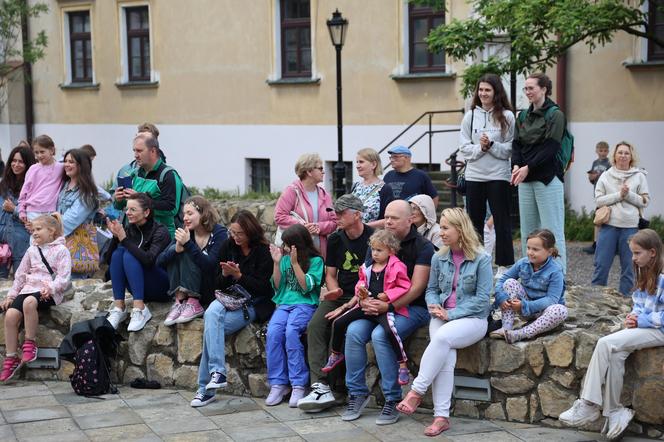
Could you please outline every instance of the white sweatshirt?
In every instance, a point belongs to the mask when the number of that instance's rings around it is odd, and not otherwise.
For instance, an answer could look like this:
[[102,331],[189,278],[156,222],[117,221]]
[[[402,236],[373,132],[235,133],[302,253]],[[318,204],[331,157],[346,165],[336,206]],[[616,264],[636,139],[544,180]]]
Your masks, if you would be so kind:
[[[479,106],[467,112],[462,120],[459,143],[459,149],[467,162],[465,176],[467,181],[485,182],[490,181],[509,181],[511,176],[511,168],[510,161],[512,150],[512,143],[514,135],[515,121],[514,113],[505,109],[503,113],[508,123],[508,127],[503,134],[499,123],[493,118],[492,111],[486,111]],[[487,152],[482,152],[479,139],[485,132],[493,144]],[[471,119],[474,119],[472,126],[473,133],[471,135]]]
[[[595,200],[597,207],[608,206],[612,209],[609,220],[607,224],[614,227],[625,228],[637,228],[640,215],[639,211],[647,207],[649,200],[649,191],[646,178],[646,171],[638,168],[631,168],[625,171],[611,167],[600,176],[595,189]],[[620,195],[620,190],[624,182],[630,187],[628,192],[624,198]]]

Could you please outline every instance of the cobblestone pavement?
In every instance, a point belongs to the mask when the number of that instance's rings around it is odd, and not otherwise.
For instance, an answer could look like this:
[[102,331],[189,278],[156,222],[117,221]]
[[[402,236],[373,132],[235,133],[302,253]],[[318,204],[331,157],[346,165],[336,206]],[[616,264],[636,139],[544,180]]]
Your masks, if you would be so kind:
[[[172,390],[136,390],[122,385],[119,395],[105,395],[104,400],[76,396],[67,382],[19,382],[0,387],[0,441],[119,441],[255,441],[259,440],[282,441],[399,441],[432,440],[423,435],[424,426],[431,419],[428,415],[416,414],[412,417],[402,416],[397,424],[377,427],[374,422],[380,410],[367,408],[361,418],[353,422],[344,422],[339,418],[340,408],[316,414],[305,414],[284,404],[276,407],[265,407],[261,399],[218,395],[215,403],[196,409],[189,407],[192,392]],[[449,441],[479,441],[504,442],[533,441],[542,442],[553,441],[566,442],[602,440],[598,434],[541,427],[525,424],[452,418],[452,428],[434,440]],[[647,439],[627,438],[623,441],[632,442]]]

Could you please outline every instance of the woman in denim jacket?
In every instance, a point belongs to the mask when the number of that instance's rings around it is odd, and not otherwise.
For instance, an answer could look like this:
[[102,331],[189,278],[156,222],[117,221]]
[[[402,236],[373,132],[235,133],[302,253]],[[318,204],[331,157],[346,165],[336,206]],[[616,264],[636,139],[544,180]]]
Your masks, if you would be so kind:
[[428,284],[425,297],[432,318],[430,324],[430,342],[422,357],[418,376],[414,381],[410,392],[396,408],[402,413],[411,414],[416,410],[428,388],[432,387],[434,407],[434,421],[425,431],[426,436],[435,436],[449,428],[449,410],[454,378],[454,369],[456,361],[456,350],[475,344],[485,336],[487,329],[487,318],[490,307],[490,294],[493,278],[490,256],[484,252],[469,216],[460,208],[443,209],[440,223],[443,246],[439,252],[433,256]]
[[[495,290],[495,305],[500,307],[502,311],[502,328],[491,332],[490,336],[496,338],[503,338],[510,343],[532,338],[537,335],[553,329],[563,322],[568,314],[564,299],[565,284],[563,270],[560,264],[554,258],[558,257],[558,251],[555,245],[555,235],[548,229],[538,229],[529,234],[527,240],[527,256],[521,259],[498,279]],[[536,317],[535,321],[518,330],[512,330],[514,318],[517,313],[525,317]]]
[[[2,211],[0,211],[0,242],[8,244],[12,252],[11,263],[14,269],[17,269],[30,243],[30,235],[18,215],[18,199],[27,171],[36,161],[33,153],[30,147],[19,145],[12,150],[8,158],[8,164],[4,171],[2,180],[0,182],[0,195],[3,200]],[[0,278],[8,278],[10,262],[0,266]]]

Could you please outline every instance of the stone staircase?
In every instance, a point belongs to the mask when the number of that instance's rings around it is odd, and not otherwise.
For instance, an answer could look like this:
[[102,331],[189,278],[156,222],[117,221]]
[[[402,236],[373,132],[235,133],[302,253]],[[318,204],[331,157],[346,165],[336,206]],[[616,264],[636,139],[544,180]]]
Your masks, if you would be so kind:
[[[446,185],[446,183],[450,176],[450,170],[444,171],[428,171],[427,173],[431,179],[434,186],[438,192],[439,198],[439,203],[437,209],[439,215],[444,208],[451,207],[451,198],[453,190]],[[464,202],[462,196],[457,193],[457,206],[462,207],[464,206]]]

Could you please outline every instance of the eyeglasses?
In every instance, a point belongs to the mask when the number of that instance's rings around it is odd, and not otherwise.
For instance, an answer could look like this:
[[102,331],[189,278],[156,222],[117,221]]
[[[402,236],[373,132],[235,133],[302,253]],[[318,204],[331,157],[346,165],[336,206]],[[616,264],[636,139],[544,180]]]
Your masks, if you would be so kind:
[[318,167],[314,167],[314,169],[316,169],[322,172],[324,172],[324,167],[320,166]]
[[389,157],[390,160],[397,159],[405,157],[405,155],[401,154],[393,154],[389,155]]

